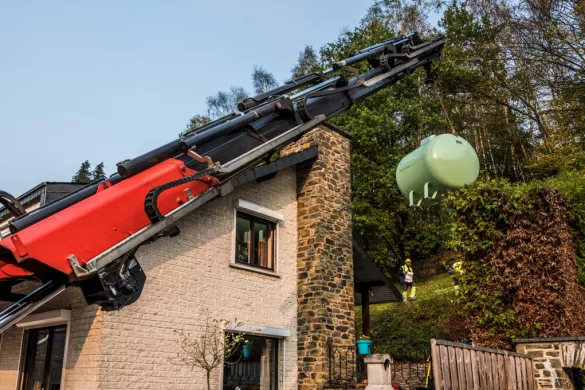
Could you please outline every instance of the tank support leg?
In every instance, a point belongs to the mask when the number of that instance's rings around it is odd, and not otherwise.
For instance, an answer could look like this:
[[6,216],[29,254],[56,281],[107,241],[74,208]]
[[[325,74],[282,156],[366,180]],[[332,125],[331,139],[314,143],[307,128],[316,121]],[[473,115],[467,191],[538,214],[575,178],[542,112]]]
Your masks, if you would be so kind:
[[[424,186],[424,197],[425,199],[429,198],[429,184],[431,183],[427,182]],[[435,191],[431,197],[430,197],[431,199],[435,199],[438,193],[438,191]]]

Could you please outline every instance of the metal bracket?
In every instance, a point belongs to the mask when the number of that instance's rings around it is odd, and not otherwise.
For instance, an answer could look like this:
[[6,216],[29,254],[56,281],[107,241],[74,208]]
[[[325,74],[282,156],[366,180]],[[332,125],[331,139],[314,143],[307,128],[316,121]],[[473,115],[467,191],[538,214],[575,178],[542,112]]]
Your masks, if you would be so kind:
[[326,120],[326,115],[321,114],[307,122],[295,127],[288,131],[255,148],[240,156],[224,164],[219,167],[219,172],[224,173],[230,173],[238,169],[247,165],[251,162],[261,157],[272,150],[293,140],[297,136],[308,130],[312,129]]
[[428,198],[435,199],[438,193],[438,191],[435,191],[432,196],[429,196],[429,182],[426,182],[424,186],[424,198],[426,199]]
[[194,151],[196,147],[194,147],[189,150],[187,154],[192,158],[199,162],[206,163],[209,168],[213,165],[213,162],[209,156],[201,156]]
[[392,67],[390,64],[390,56],[388,55],[384,55],[380,57],[380,65],[381,69],[385,72],[391,71]]
[[420,199],[415,205],[414,200],[414,190],[411,190],[409,194],[409,200],[410,206],[420,206],[422,199]]
[[72,255],[68,256],[67,259],[77,277],[85,277],[89,275],[90,273],[88,270],[81,266],[77,258],[73,253]]
[[188,200],[192,200],[194,197],[190,188],[188,188],[183,191],[186,193]]
[[357,68],[355,68],[348,66],[343,66],[341,69],[342,73],[343,71],[347,71],[350,75],[351,74],[355,77],[356,83],[361,81],[362,80],[360,72]]
[[257,132],[257,131],[253,129],[249,129],[248,131],[248,135],[257,140],[261,142],[265,142],[269,140],[261,134]]

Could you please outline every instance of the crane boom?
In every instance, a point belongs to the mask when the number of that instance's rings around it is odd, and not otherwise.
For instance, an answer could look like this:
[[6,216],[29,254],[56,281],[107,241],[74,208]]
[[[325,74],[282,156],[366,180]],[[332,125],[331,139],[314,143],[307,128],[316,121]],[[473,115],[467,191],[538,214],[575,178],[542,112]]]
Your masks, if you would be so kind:
[[[118,164],[117,173],[105,180],[93,183],[49,205],[28,213],[16,212],[9,226],[11,234],[0,242],[0,291],[8,291],[16,284],[33,278],[44,282],[43,286],[0,313],[0,332],[72,284],[80,286],[88,303],[96,303],[105,310],[120,309],[138,299],[146,278],[135,257],[138,247],[165,235],[172,236],[179,234],[176,221],[212,199],[230,192],[230,179],[265,160],[281,148],[324,121],[350,108],[353,104],[406,77],[418,68],[423,67],[431,81],[431,63],[441,57],[445,39],[442,35],[426,42],[415,33],[390,39],[361,50],[351,57],[334,63],[330,69],[299,77],[263,94],[242,99],[238,104],[239,113],[231,114],[207,124],[145,154]],[[363,61],[368,61],[369,69],[361,74],[350,66]],[[9,210],[20,210],[11,197]]]

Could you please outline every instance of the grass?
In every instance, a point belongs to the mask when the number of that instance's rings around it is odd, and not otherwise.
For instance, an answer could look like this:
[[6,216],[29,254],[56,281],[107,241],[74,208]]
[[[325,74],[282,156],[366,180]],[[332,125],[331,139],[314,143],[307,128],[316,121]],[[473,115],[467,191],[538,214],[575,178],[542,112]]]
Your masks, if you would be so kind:
[[[375,353],[389,353],[396,358],[411,359],[425,353],[429,346],[431,338],[444,339],[449,339],[452,318],[457,308],[452,302],[454,298],[454,292],[451,276],[445,273],[433,276],[417,284],[417,300],[413,302],[372,305],[370,307],[372,341]],[[361,330],[361,307],[357,307],[356,312],[356,322],[358,334]]]

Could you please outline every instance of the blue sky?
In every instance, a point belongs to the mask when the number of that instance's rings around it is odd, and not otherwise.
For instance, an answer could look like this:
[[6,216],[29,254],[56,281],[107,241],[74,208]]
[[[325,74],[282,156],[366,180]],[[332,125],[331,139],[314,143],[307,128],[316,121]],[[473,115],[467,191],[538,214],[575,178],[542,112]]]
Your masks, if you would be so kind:
[[115,162],[136,156],[176,137],[193,114],[205,112],[205,97],[235,85],[241,85],[251,92],[250,74],[255,64],[262,65],[282,81],[289,77],[300,50],[307,44],[318,47],[335,39],[343,28],[356,26],[373,0],[298,0],[294,2],[259,0],[248,2],[231,0],[213,1],[97,1],[89,2],[54,0],[50,1],[0,1],[0,123],[2,163],[0,170],[0,189],[17,195],[43,181],[68,181],[86,158],[94,164],[104,161],[107,173],[115,172]]

